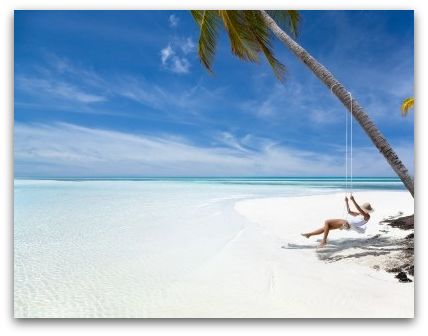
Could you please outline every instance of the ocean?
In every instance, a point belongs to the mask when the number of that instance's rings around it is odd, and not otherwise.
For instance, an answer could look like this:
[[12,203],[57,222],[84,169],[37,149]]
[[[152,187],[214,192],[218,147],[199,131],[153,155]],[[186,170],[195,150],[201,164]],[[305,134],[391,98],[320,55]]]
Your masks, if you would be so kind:
[[[15,317],[148,317],[166,300],[165,289],[172,286],[215,255],[245,226],[245,219],[235,212],[234,204],[241,199],[314,195],[344,192],[345,180],[339,177],[319,178],[315,177],[301,178],[285,177],[255,178],[111,178],[15,179],[14,186],[14,307]],[[353,190],[405,190],[402,184],[397,178],[354,178]]]

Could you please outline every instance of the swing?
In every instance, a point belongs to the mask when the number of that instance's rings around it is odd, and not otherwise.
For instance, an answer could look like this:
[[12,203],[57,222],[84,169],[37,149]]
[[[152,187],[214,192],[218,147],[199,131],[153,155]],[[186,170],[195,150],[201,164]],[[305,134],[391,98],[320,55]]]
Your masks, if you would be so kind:
[[[350,110],[351,116],[348,124],[348,112],[346,112],[345,116],[345,170],[344,193],[345,197],[349,197],[353,196],[353,119],[352,121],[353,116],[352,93],[348,92],[350,99]],[[352,229],[357,232],[361,234],[365,233],[366,229],[365,225],[360,227],[353,226]],[[349,217],[346,203],[343,208],[342,218]],[[349,152],[348,149],[348,126],[350,131],[349,138]],[[331,86],[331,93],[333,93],[333,87],[340,83],[336,83]],[[348,176],[348,170],[350,174]],[[349,159],[349,164],[347,163]]]
[[[343,229],[356,231],[357,233],[362,234],[366,231],[366,225],[370,217],[367,213],[373,211],[370,203],[366,202],[360,206],[357,203],[353,197],[353,123],[352,119],[353,113],[353,99],[351,93],[348,92],[350,99],[350,105],[351,119],[348,123],[348,112],[346,112],[345,131],[345,173],[344,190],[345,198],[350,197],[358,211],[357,213],[348,209],[349,205],[346,198],[346,200],[341,220],[334,219],[326,220],[324,225],[325,226],[311,232],[300,234],[308,239],[312,236],[323,234],[324,236],[319,247],[325,247],[327,243],[327,239],[330,229]],[[350,130],[349,143],[349,152],[348,149],[348,126]],[[333,91],[334,86],[340,83],[336,83],[331,86],[331,93]],[[345,218],[345,211],[347,215]],[[348,165],[348,160],[350,161]]]

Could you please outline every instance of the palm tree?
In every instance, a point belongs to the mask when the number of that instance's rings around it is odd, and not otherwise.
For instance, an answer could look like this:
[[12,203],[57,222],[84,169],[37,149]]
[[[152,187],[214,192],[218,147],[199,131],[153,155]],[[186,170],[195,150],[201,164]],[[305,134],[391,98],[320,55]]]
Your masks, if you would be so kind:
[[285,68],[275,57],[273,53],[271,32],[293,52],[333,93],[351,113],[392,168],[402,181],[413,197],[414,193],[414,182],[407,169],[385,138],[357,101],[349,93],[344,86],[335,78],[331,72],[314,58],[287,33],[296,34],[299,21],[299,15],[297,11],[275,11],[253,10],[248,11],[240,10],[197,10],[191,12],[200,29],[198,48],[198,53],[201,61],[208,71],[213,72],[211,66],[215,52],[219,28],[223,25],[229,38],[232,52],[238,58],[252,62],[258,62],[260,53],[264,55],[272,68],[277,78],[283,79]]
[[401,113],[404,118],[408,113],[408,111],[414,107],[414,97],[410,97],[403,100],[401,107]]

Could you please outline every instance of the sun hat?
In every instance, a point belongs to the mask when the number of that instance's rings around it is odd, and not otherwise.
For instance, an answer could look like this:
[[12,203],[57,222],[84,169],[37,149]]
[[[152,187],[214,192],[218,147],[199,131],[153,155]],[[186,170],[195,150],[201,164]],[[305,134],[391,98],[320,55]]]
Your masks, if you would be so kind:
[[361,207],[362,207],[362,209],[370,213],[374,211],[374,210],[370,204],[371,203],[366,202],[364,203],[363,203]]

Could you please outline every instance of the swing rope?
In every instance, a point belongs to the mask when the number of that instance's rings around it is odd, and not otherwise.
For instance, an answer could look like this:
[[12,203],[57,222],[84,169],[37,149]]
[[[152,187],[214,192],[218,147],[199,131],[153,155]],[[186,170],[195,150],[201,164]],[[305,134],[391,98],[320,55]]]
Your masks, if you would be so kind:
[[[353,188],[353,119],[352,121],[353,115],[353,100],[352,95],[349,91],[350,101],[350,109],[351,115],[349,124],[350,132],[349,140],[350,144],[349,157],[349,166],[348,163],[348,114],[346,111],[345,118],[345,180],[344,184],[345,188],[345,198],[348,194],[352,196]],[[333,88],[340,83],[336,83],[331,86],[331,92],[333,95]],[[344,210],[344,214],[347,213],[346,205],[345,203]],[[348,175],[348,169],[350,173],[348,177]]]
[[348,192],[348,114],[346,111],[345,116],[346,114],[345,125],[345,196],[347,196]]
[[350,98],[350,110],[351,114],[350,125],[350,195],[352,195],[353,187],[353,119],[353,103],[352,94],[349,92],[348,91]]

